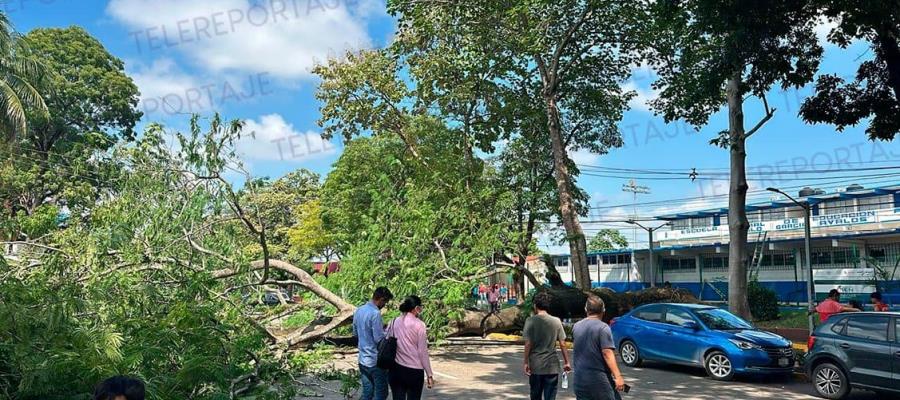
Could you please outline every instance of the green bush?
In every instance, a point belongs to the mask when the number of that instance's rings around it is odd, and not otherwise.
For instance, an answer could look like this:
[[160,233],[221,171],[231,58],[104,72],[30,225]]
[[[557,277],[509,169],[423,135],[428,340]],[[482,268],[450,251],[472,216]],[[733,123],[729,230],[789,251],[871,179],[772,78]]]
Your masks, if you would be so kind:
[[757,321],[765,321],[777,319],[779,314],[777,295],[774,290],[765,287],[755,280],[751,280],[748,285],[748,299],[752,316]]

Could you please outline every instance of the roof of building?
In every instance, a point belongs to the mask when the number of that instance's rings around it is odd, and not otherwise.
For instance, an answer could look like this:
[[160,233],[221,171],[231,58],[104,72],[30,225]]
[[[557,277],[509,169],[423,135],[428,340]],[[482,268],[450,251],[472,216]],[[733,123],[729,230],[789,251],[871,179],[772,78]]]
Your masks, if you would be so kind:
[[[812,205],[830,200],[860,198],[876,196],[900,192],[900,185],[892,185],[883,187],[867,189],[858,189],[800,197],[795,198],[799,202]],[[656,219],[663,220],[675,220],[688,218],[705,217],[727,214],[729,208],[715,208],[705,210],[684,212],[657,216]],[[749,204],[745,207],[746,211],[754,211],[795,206],[795,203],[789,199],[786,198],[778,200]]]

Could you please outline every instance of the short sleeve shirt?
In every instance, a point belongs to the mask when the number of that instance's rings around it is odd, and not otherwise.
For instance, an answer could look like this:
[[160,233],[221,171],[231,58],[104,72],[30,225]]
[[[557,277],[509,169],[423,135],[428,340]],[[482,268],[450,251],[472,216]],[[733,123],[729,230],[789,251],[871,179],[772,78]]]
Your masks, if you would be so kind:
[[831,299],[827,299],[816,307],[816,310],[819,314],[820,318],[820,322],[824,322],[832,315],[836,313],[840,313],[843,307],[840,303]]
[[574,343],[573,368],[577,371],[583,371],[588,370],[594,372],[608,373],[608,368],[605,363],[602,353],[602,349],[615,349],[615,345],[610,327],[601,320],[593,319],[583,319],[575,324],[573,329]]
[[526,320],[523,335],[526,340],[532,343],[532,348],[529,359],[529,364],[533,374],[540,375],[560,374],[559,360],[556,350],[556,345],[558,341],[562,341],[566,339],[566,335],[560,319],[546,314],[539,314],[532,316]]

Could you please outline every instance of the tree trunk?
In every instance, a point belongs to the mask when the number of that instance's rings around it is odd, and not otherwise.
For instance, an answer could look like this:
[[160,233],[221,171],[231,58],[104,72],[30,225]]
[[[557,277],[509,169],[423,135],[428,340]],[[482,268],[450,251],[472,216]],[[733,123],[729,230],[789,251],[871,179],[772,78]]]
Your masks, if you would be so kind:
[[729,130],[730,172],[729,203],[728,219],[729,231],[729,308],[731,312],[747,320],[751,319],[747,294],[747,243],[749,224],[746,214],[746,197],[748,186],[746,179],[745,163],[746,155],[746,139],[744,130],[743,101],[741,89],[740,90],[742,69],[738,69],[728,81],[726,92],[729,114]]
[[897,38],[893,37],[890,32],[878,33],[877,43],[878,51],[885,61],[888,78],[888,84],[894,92],[897,101],[900,102],[900,45]]
[[490,333],[506,333],[516,331],[521,329],[524,321],[520,319],[521,313],[519,307],[511,307],[503,309],[499,314],[492,314],[485,312],[466,310],[460,319],[450,322],[450,333],[447,335],[451,337],[466,336],[483,336]]
[[567,152],[563,138],[558,106],[554,94],[544,93],[544,99],[548,120],[548,125],[551,142],[555,177],[559,198],[561,218],[565,229],[570,251],[570,261],[574,274],[576,287],[585,291],[591,289],[591,284],[587,260],[587,249],[585,236],[578,218],[574,197],[571,191],[571,177],[566,163],[568,159]]

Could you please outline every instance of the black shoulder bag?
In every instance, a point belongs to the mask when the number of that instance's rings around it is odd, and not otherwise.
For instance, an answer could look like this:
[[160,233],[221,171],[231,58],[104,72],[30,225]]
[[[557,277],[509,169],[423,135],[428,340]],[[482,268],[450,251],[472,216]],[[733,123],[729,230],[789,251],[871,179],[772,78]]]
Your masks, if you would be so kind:
[[389,370],[394,368],[397,351],[397,339],[393,333],[393,326],[396,321],[396,318],[391,324],[387,331],[391,334],[380,341],[377,346],[378,351],[376,365],[379,368]]

